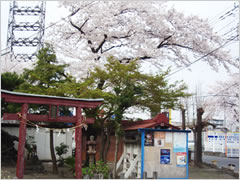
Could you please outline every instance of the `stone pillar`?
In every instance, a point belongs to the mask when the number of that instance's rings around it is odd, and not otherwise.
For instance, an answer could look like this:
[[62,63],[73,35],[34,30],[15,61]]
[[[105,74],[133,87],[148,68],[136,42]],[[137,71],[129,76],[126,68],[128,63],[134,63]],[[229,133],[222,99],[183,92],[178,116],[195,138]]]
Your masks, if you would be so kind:
[[96,141],[94,141],[94,136],[90,136],[90,139],[87,143],[88,147],[88,151],[87,152],[89,155],[89,165],[92,164],[96,163],[94,162],[95,158],[96,150]]

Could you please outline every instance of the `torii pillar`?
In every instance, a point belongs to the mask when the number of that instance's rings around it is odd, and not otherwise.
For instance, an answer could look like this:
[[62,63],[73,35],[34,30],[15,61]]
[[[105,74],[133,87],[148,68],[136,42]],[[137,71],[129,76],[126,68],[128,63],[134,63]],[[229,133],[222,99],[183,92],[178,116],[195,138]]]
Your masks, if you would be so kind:
[[81,165],[82,159],[82,146],[81,148],[82,142],[82,127],[79,125],[81,125],[82,121],[82,114],[81,107],[77,107],[76,110],[76,115],[77,119],[76,122],[76,126],[80,126],[81,127],[77,127],[75,130],[75,142],[76,146],[75,153],[75,167],[76,177],[77,179],[81,179],[82,177],[82,169]]
[[19,136],[18,151],[17,158],[17,162],[16,175],[18,179],[22,179],[23,178],[24,170],[24,153],[25,149],[26,135],[26,121],[28,108],[28,104],[23,104],[21,109],[21,113],[22,115],[20,121]]
[[[17,159],[16,175],[18,179],[22,179],[24,174],[24,155],[26,139],[26,126],[27,120],[39,122],[59,122],[72,123],[76,123],[75,135],[76,149],[75,157],[76,157],[75,167],[76,173],[76,178],[81,180],[82,176],[82,143],[82,122],[83,118],[82,113],[82,108],[95,108],[99,105],[101,105],[104,99],[88,99],[72,98],[62,97],[43,95],[31,94],[1,90],[1,97],[5,99],[5,102],[20,103],[22,104],[21,115],[9,113],[3,113],[3,120],[13,120],[20,119],[19,135],[19,139]],[[62,116],[51,117],[51,107],[48,115],[40,115],[28,114],[28,104],[45,104],[51,106],[56,106],[58,110],[59,106],[65,106],[76,107],[76,116],[66,117]],[[90,124],[94,123],[94,118],[86,118],[86,124]]]

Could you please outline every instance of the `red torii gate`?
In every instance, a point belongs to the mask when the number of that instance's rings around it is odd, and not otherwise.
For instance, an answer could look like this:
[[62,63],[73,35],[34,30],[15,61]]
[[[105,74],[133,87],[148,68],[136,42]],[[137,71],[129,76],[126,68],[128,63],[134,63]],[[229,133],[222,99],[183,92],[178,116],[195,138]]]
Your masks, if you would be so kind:
[[[81,143],[82,137],[82,128],[81,126],[83,118],[82,113],[82,108],[95,108],[102,103],[103,99],[84,99],[63,97],[51,96],[31,94],[23,93],[1,90],[1,97],[4,98],[5,102],[18,103],[22,103],[21,112],[21,116],[18,115],[18,113],[14,114],[10,113],[3,113],[3,120],[13,120],[20,119],[19,135],[19,139],[17,161],[16,174],[17,178],[22,179],[24,174],[24,156],[26,133],[26,124],[27,120],[36,121],[55,122],[59,122],[76,123],[75,136],[76,145],[75,158],[75,162],[76,178],[78,179],[82,178],[82,159],[81,155],[82,151]],[[28,104],[44,104],[49,105],[49,115],[40,115],[28,114]],[[76,116],[58,116],[58,112],[59,106],[68,106],[76,108]],[[53,106],[58,109],[57,110],[56,116],[51,116],[51,110]],[[85,123],[90,124],[94,123],[94,118],[87,118]]]

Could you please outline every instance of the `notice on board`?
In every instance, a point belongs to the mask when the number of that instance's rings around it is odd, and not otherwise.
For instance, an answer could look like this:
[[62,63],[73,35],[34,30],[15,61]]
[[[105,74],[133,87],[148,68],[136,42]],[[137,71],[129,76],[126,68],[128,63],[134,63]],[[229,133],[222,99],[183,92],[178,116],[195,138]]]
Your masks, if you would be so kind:
[[160,164],[170,164],[170,149],[160,149]]
[[177,159],[177,166],[186,166],[186,160],[187,162],[186,156],[187,158],[187,153],[185,152],[180,152],[176,153],[177,157],[176,155]]
[[185,152],[187,151],[186,144],[187,146],[186,141],[186,134],[184,133],[174,133],[173,149],[174,152]]
[[146,132],[145,134],[145,138],[144,145],[147,146],[154,146],[154,132]]

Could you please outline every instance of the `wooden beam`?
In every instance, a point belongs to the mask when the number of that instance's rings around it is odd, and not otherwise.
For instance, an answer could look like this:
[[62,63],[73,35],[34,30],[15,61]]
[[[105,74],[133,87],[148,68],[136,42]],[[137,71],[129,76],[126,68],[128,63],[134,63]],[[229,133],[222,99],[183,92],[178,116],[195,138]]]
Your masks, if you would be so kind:
[[60,97],[37,95],[34,96],[30,94],[29,95],[25,94],[23,95],[4,93],[6,92],[1,92],[1,96],[5,99],[5,102],[19,103],[36,104],[46,104],[64,106],[77,107],[81,106],[83,108],[96,108],[97,106],[102,104],[103,99],[90,99],[92,100],[84,99],[76,99],[72,98]]

